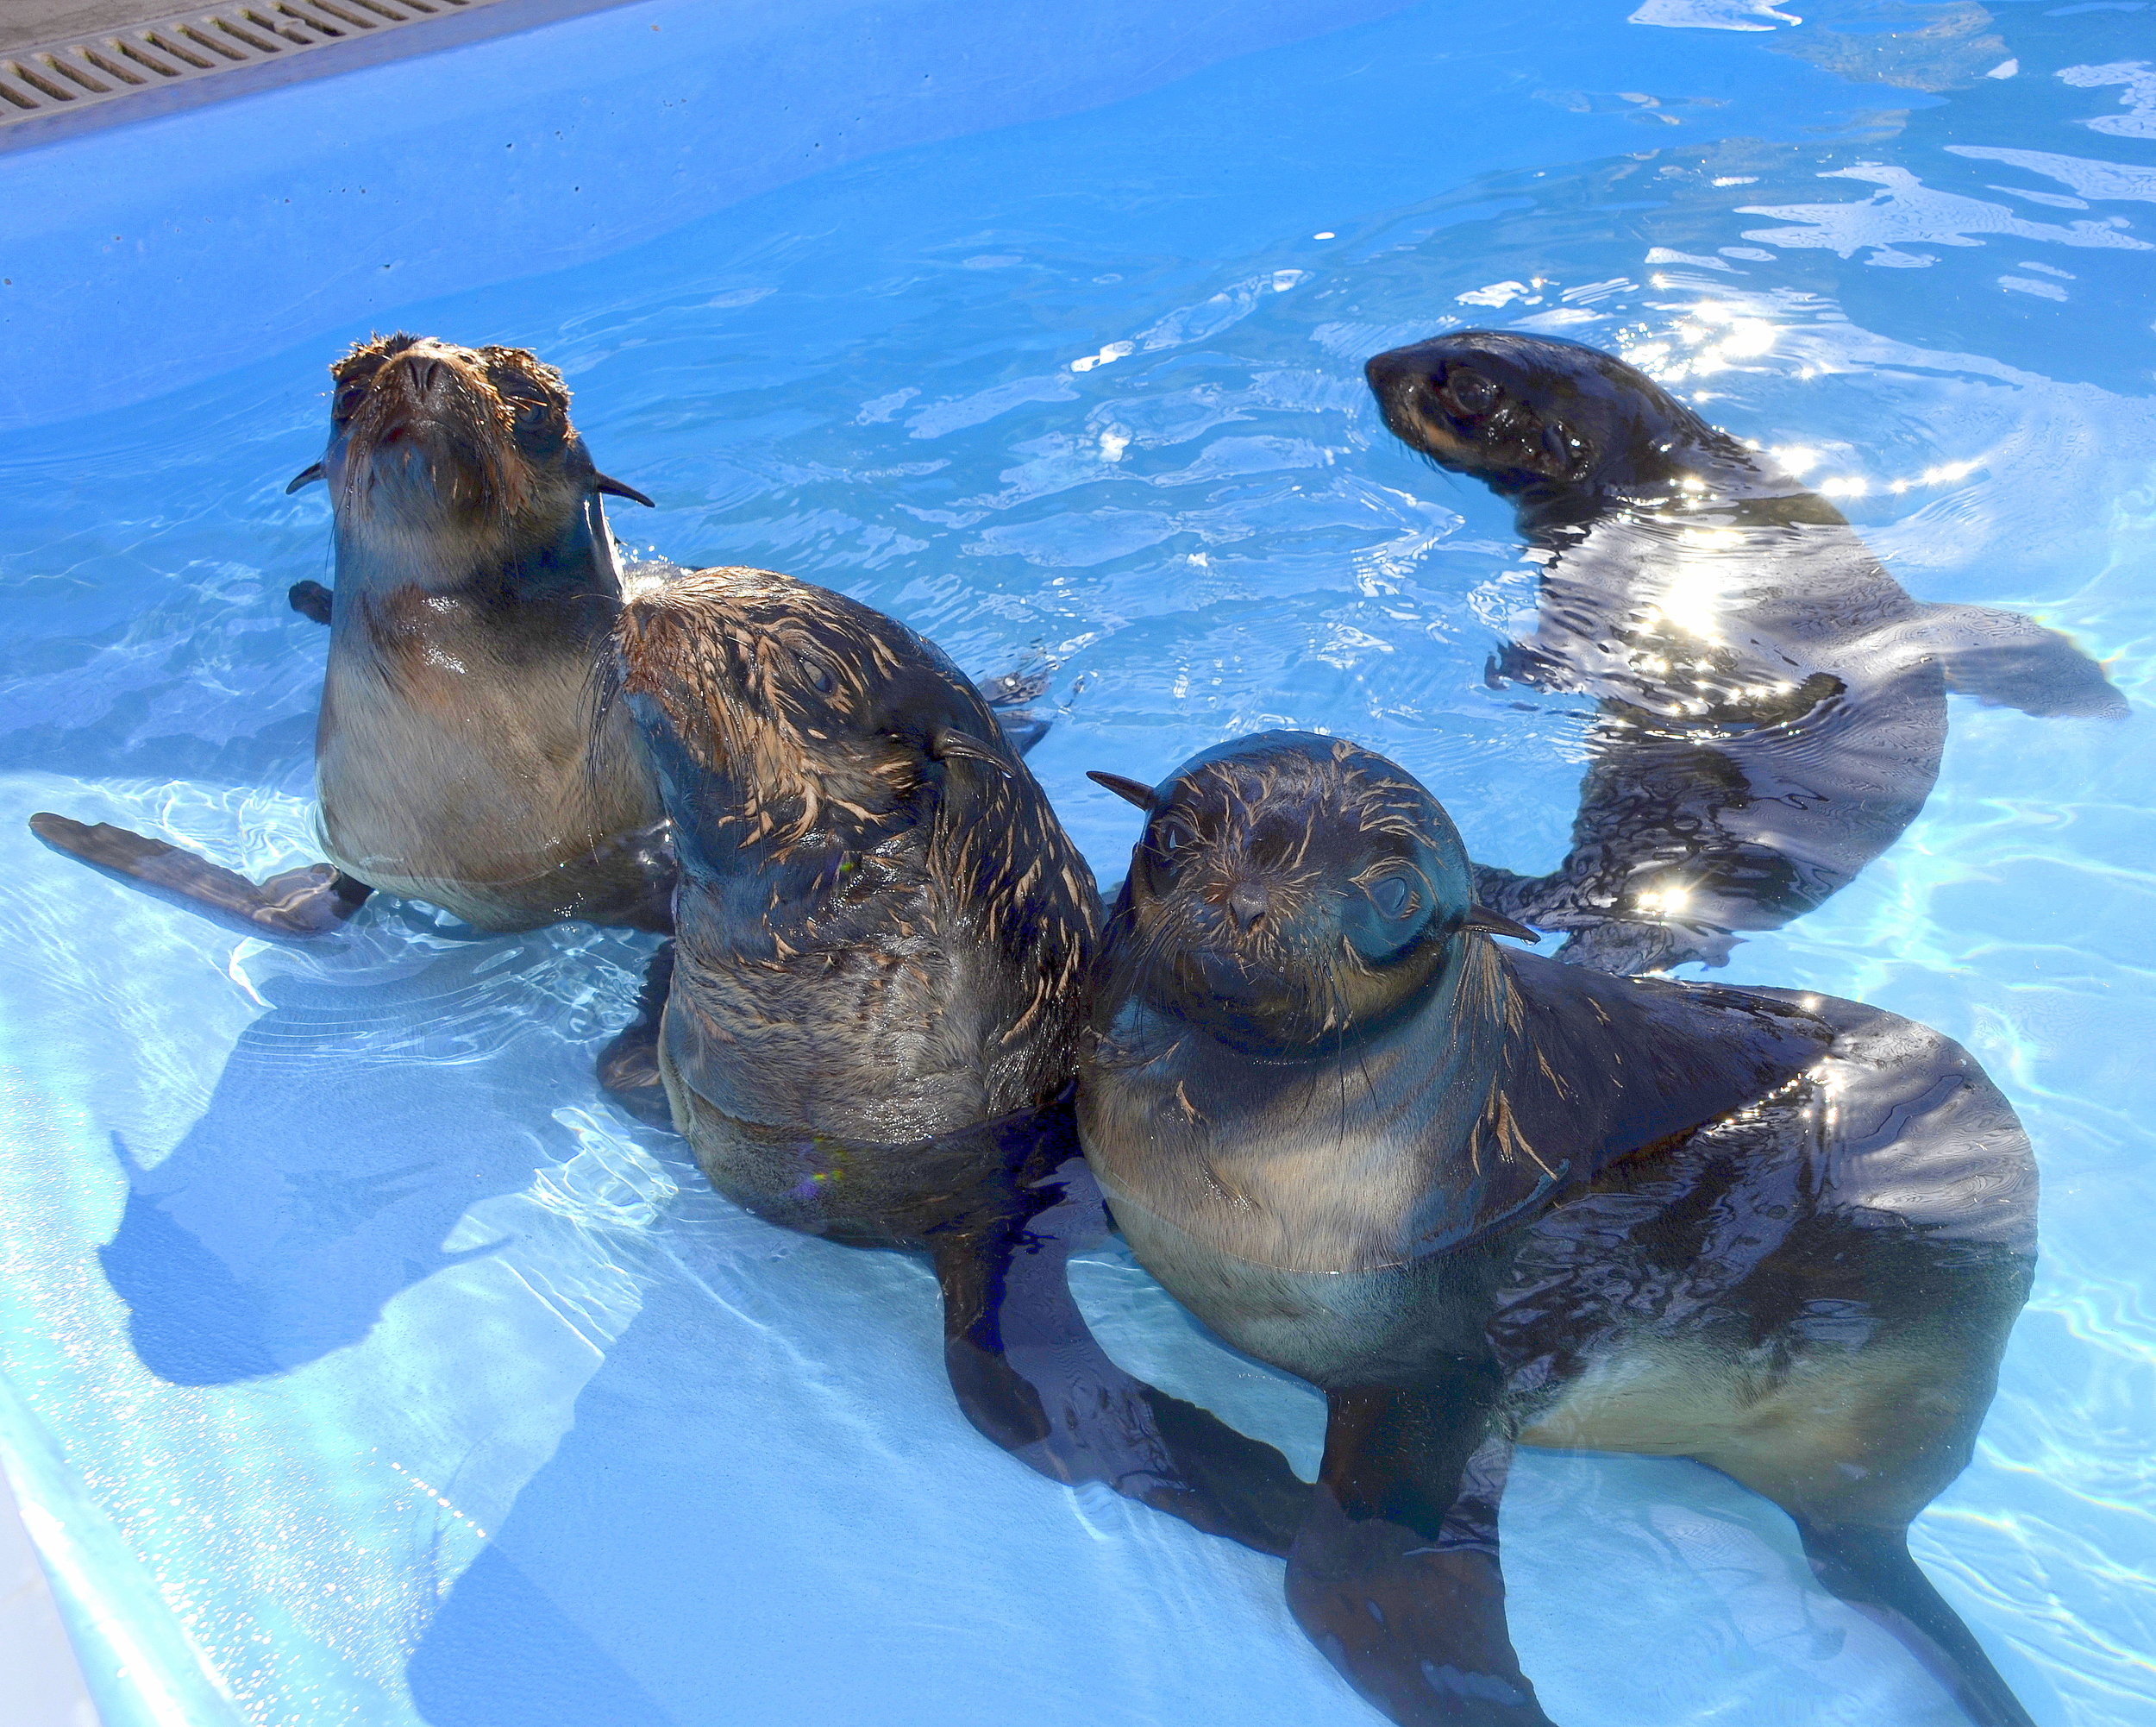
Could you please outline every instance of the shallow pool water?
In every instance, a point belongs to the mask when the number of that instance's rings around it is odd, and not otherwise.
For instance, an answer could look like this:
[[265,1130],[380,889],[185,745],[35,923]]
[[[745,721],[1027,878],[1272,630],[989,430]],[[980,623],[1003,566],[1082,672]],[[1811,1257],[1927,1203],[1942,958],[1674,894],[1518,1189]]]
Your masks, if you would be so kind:
[[[377,306],[372,323],[534,348],[566,371],[598,462],[659,502],[612,512],[625,543],[686,563],[758,563],[840,587],[927,631],[977,674],[1045,656],[1061,716],[1033,763],[1103,877],[1119,876],[1134,823],[1086,768],[1155,777],[1199,746],[1274,725],[1342,732],[1400,758],[1446,801],[1480,858],[1540,870],[1561,855],[1583,757],[1581,704],[1487,686],[1484,661],[1533,589],[1506,509],[1413,461],[1382,430],[1358,377],[1369,353],[1451,326],[1502,324],[1616,349],[1833,494],[1918,598],[2009,605],[2076,633],[2135,701],[2125,723],[2037,719],[1957,700],[1939,789],[1901,843],[1818,913],[1739,948],[1727,979],[1839,992],[1927,1020],[1969,1044],[2023,1113],[2044,1171],[2043,1264],[1973,1466],[1916,1524],[1915,1549],[2045,1727],[2137,1727],[2156,1718],[2156,1166],[2149,659],[2156,579],[2156,5],[1939,4],[1574,0],[1517,14],[1447,0],[1231,57],[1106,106],[862,157],[568,267]],[[100,411],[69,418],[58,356],[20,317],[0,330],[42,394],[0,437],[0,1445],[54,1569],[109,1723],[519,1726],[1375,1722],[1288,1619],[1275,1565],[1100,1493],[1052,1488],[975,1436],[943,1388],[932,1281],[911,1261],[805,1241],[749,1219],[706,1190],[676,1140],[635,1127],[594,1090],[591,1056],[628,1013],[647,939],[582,927],[471,942],[415,907],[375,907],[335,953],[243,945],[42,851],[21,823],[41,807],[180,837],[255,874],[308,857],[313,711],[326,635],[285,607],[290,582],[329,575],[326,503],[281,487],[320,451],[326,363],[367,329],[333,293],[215,358],[146,322],[82,363]],[[1567,1727],[1952,1723],[1956,1712],[1897,1644],[1812,1585],[1781,1514],[1689,1464],[1523,1453],[1503,1506],[1514,1635],[1548,1710]],[[1211,1346],[1119,1249],[1080,1268],[1083,1299],[1125,1363],[1316,1462],[1316,1397]],[[158,123],[102,160],[185,149],[195,127],[335,129],[337,104],[381,104],[435,71],[393,67]],[[563,57],[599,73],[696,9],[674,0],[444,57],[470,79]],[[605,198],[668,196],[629,131],[587,173]],[[447,188],[498,138],[474,120],[426,159]],[[327,279],[367,268],[327,217],[308,232]]]

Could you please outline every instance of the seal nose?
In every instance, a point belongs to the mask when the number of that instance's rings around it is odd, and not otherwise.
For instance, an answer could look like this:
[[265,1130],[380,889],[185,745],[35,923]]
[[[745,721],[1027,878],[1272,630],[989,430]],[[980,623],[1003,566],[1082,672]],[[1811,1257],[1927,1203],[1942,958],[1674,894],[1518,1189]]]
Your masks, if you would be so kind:
[[437,359],[416,356],[411,362],[411,374],[414,389],[423,398],[431,394],[437,382],[447,372],[443,362]]
[[1397,383],[1407,367],[1400,349],[1383,352],[1367,360],[1363,367],[1366,382],[1373,392],[1382,396]]
[[1246,882],[1238,882],[1227,897],[1227,906],[1240,929],[1246,933],[1254,928],[1268,909],[1268,898],[1262,889]]

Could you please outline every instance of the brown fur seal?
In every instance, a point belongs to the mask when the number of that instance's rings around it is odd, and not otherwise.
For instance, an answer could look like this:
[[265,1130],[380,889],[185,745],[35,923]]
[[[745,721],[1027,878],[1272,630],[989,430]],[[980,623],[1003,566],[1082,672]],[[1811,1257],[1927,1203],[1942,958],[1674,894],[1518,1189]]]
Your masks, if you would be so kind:
[[1822,1584],[1893,1629],[1983,1727],[2031,1727],[1972,1636],[1908,1557],[1906,1525],[1966,1464],[2034,1263],[2034,1171],[2012,1110],[1963,1051],[1927,1028],[1846,1002],[1611,977],[1495,945],[1505,920],[1472,906],[1469,861],[1442,807],[1404,769],[1345,742],[1273,732],[1201,754],[1157,789],[1097,775],[1149,813],[1111,923],[1078,1109],[1082,1143],[1133,1251],[1173,1293],[1228,1342],[1322,1387],[1331,1412],[1319,1487],[1289,1559],[1288,1599],[1301,1624],[1361,1692],[1398,1723],[1550,1727],[1506,1633],[1495,1513],[1510,1447],[1519,1443],[1695,1457],[1787,1510]]
[[2127,705],[2097,666],[2063,636],[1995,607],[1921,604],[1904,593],[1833,507],[1612,355],[1547,336],[1469,330],[1377,355],[1365,369],[1388,430],[1441,467],[1480,479],[1511,502],[1541,572],[1538,630],[1493,661],[1489,677],[1591,695],[1600,706],[1569,856],[1547,876],[1477,870],[1483,903],[1541,927],[1571,933],[1562,958],[1619,972],[1722,961],[1738,933],[1777,927],[1822,901],[1893,843],[1921,810],[1939,770],[1950,689],[2040,715],[2123,715]]
[[676,1125],[720,1191],[769,1221],[853,1244],[927,1249],[943,1292],[949,1372],[965,1413],[983,1432],[1045,1473],[1066,1481],[1093,1479],[1268,1552],[1284,1552],[1307,1492],[1277,1454],[1123,1373],[1091,1338],[1065,1283],[1065,1258],[1107,1227],[1060,1100],[1072,1080],[1099,913],[1092,876],[979,693],[931,645],[895,621],[838,593],[764,570],[705,570],[630,595],[618,625],[611,688],[641,726],[676,838],[675,963],[658,1033],[658,1058]]
[[312,617],[329,613],[332,637],[317,742],[321,838],[329,862],[258,885],[162,842],[44,813],[31,819],[39,838],[96,868],[249,935],[300,940],[336,929],[372,890],[429,901],[484,931],[522,931],[571,917],[662,930],[671,872],[660,811],[624,715],[592,730],[590,673],[618,606],[618,581],[601,494],[649,499],[599,473],[568,417],[569,395],[558,373],[521,349],[462,347],[403,334],[359,345],[335,364],[329,450],[292,485],[327,480],[335,517],[336,594],[302,583],[292,603]]

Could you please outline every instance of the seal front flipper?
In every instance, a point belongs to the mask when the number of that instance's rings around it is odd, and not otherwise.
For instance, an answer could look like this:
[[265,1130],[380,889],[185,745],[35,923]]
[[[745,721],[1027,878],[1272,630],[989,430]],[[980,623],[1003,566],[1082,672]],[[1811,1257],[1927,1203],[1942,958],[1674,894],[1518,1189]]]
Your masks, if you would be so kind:
[[1497,1543],[1497,1508],[1511,1447],[1495,1432],[1491,1414],[1501,1381],[1493,1360],[1455,1359],[1432,1384],[1332,1389],[1324,1461],[1309,1517],[1288,1557],[1287,1598],[1300,1625],[1362,1696],[1401,1727],[1551,1727],[1509,1641]]
[[1698,964],[1711,970],[1726,966],[1740,938],[1733,933],[1708,926],[1676,922],[1648,922],[1614,919],[1576,930],[1554,956],[1562,962],[1614,976],[1633,976],[1668,971],[1685,964]]
[[2123,718],[2128,711],[2127,700],[2109,681],[2102,667],[2065,636],[2020,614],[1985,606],[1929,603],[1921,607],[1920,637],[1939,659],[1949,689],[1992,705],[2010,706],[2035,716]]
[[638,998],[636,1018],[601,1052],[597,1067],[599,1083],[612,1100],[645,1124],[671,1130],[674,1127],[672,1110],[661,1073],[658,1046],[665,1007],[674,967],[674,944],[668,939],[657,949],[649,964]]
[[334,591],[312,579],[292,584],[288,592],[288,602],[293,611],[319,625],[327,626],[332,622],[334,607]]
[[996,1135],[1006,1178],[962,1219],[929,1231],[944,1303],[947,1371],[962,1410],[979,1431],[1044,1474],[1071,1485],[1094,1479],[1201,1529],[1275,1556],[1286,1554],[1309,1504],[1310,1492],[1275,1448],[1236,1432],[1207,1412],[1125,1373],[1094,1339],[1068,1287],[1068,1257],[1108,1234],[1106,1208],[1080,1153],[1068,1103],[975,1130]]
[[1619,977],[1517,951],[1501,955],[1516,993],[1512,1010],[1520,1031],[1506,1046],[1504,1092],[1511,1131],[1527,1146],[1579,1145],[1594,1148],[1570,1172],[1583,1178],[1612,1160],[1752,1106],[1802,1077],[1830,1051],[1833,1034],[1823,1022],[1795,1004],[1709,984]]
[[41,842],[113,879],[246,936],[285,943],[317,939],[340,929],[373,890],[326,863],[281,873],[260,884],[183,849],[109,824],[89,826],[54,813],[40,812],[29,817],[30,829]]

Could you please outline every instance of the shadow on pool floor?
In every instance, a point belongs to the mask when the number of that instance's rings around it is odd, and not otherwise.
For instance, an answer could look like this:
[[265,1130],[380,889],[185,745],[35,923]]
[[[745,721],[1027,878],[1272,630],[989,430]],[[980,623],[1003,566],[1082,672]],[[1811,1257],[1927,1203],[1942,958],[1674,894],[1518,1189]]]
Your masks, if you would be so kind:
[[454,951],[388,983],[343,983],[330,976],[272,978],[262,988],[273,1007],[241,1035],[202,1117],[169,1155],[146,1169],[114,1135],[130,1190],[118,1230],[99,1254],[108,1281],[130,1309],[130,1339],[145,1367],[171,1384],[211,1385],[285,1372],[367,1336],[392,1297],[442,1267],[492,1250],[489,1246],[445,1253],[440,1245],[470,1206],[527,1187],[536,1170],[556,1158],[554,1107],[589,1098],[589,1055],[526,1017],[483,973],[502,964],[503,944],[487,941]]

